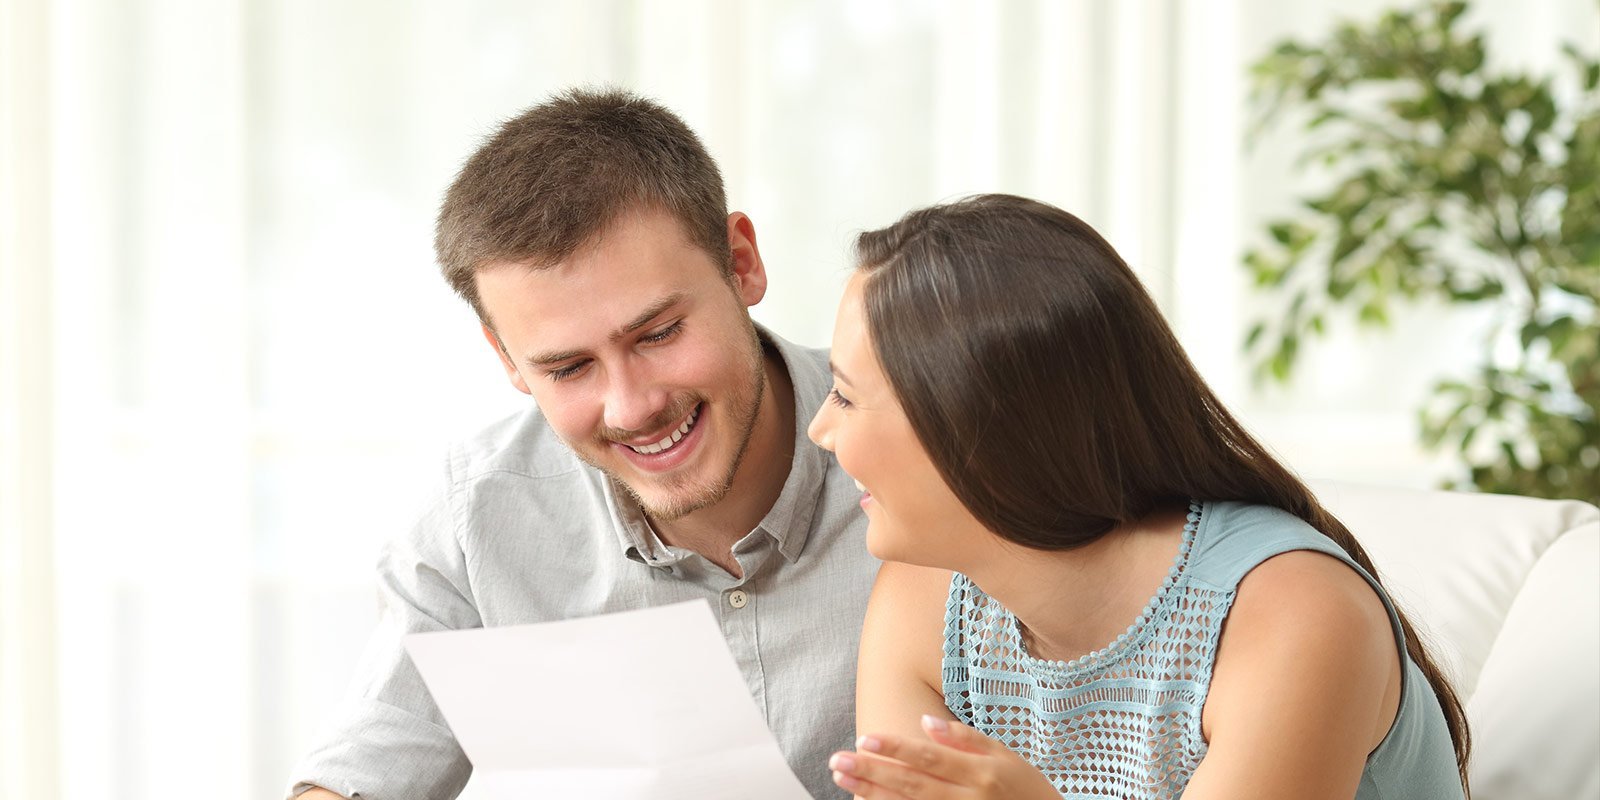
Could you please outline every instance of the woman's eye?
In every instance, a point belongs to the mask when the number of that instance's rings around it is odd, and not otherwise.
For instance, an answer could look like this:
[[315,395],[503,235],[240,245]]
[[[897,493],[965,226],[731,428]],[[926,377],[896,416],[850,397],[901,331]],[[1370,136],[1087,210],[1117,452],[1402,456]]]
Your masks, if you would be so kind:
[[829,389],[829,399],[841,408],[850,408],[853,404],[841,394],[836,388]]

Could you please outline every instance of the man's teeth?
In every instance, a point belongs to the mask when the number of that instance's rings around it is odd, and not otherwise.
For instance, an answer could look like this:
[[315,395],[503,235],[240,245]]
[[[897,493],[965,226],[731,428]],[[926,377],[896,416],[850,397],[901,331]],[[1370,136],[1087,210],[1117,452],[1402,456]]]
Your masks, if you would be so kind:
[[635,452],[643,454],[656,454],[667,450],[675,446],[692,427],[697,417],[699,409],[698,405],[677,429],[657,443],[640,447],[630,446]]

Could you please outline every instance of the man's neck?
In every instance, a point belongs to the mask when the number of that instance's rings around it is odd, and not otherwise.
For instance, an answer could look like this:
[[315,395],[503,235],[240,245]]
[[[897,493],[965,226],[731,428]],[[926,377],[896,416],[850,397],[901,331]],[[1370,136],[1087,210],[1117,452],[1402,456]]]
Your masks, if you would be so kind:
[[765,384],[751,437],[727,495],[719,502],[671,521],[651,521],[656,533],[665,543],[695,551],[733,575],[741,576],[741,570],[731,551],[734,544],[755,528],[775,504],[787,479],[794,459],[795,424],[794,392],[786,367],[775,349],[763,348],[763,367]]

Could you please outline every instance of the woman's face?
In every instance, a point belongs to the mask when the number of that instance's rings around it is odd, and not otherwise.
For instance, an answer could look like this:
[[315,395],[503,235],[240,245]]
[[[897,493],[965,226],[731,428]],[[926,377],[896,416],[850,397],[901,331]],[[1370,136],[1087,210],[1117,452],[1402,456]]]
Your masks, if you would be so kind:
[[864,492],[861,504],[868,518],[867,547],[879,559],[959,570],[970,547],[977,542],[969,533],[982,528],[954,495],[922,447],[877,360],[866,322],[863,295],[864,273],[858,271],[850,278],[841,301],[833,337],[830,363],[835,379],[834,387],[809,426],[808,433],[813,442],[834,453],[842,467]]

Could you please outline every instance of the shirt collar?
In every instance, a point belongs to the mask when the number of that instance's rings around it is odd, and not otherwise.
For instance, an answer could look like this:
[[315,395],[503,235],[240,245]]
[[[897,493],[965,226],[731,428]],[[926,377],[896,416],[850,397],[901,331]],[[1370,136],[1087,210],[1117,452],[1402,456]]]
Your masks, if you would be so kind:
[[791,562],[797,560],[805,548],[820,501],[821,492],[832,457],[810,440],[807,431],[811,418],[823,401],[832,381],[825,358],[819,358],[817,353],[795,345],[758,326],[763,339],[774,346],[786,366],[793,389],[795,430],[791,468],[777,500],[758,526],[775,540],[781,553]]
[[[822,402],[832,380],[825,364],[816,353],[789,342],[757,323],[756,328],[763,345],[774,349],[785,366],[793,389],[795,427],[792,464],[777,500],[754,530],[771,536],[787,561],[795,562],[804,550],[816,512],[829,463],[826,453],[809,440],[806,432],[812,415]],[[627,490],[606,479],[606,499],[615,520],[619,544],[624,555],[630,559],[655,566],[666,566],[678,561],[654,532],[638,503]]]

